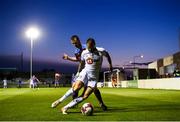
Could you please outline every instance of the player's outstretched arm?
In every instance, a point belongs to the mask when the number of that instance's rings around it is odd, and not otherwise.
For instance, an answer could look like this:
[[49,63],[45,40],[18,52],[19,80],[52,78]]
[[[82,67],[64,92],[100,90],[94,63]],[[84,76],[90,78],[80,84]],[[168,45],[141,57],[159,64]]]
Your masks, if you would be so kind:
[[107,51],[103,52],[106,54],[104,56],[106,57],[109,64],[110,71],[112,72],[113,68],[112,65],[112,61],[110,56],[108,52]]
[[79,62],[79,60],[75,57],[71,57],[66,54],[64,54],[62,58],[65,60],[67,60],[75,62]]
[[39,84],[40,82],[40,81],[37,77],[36,79],[38,82]]

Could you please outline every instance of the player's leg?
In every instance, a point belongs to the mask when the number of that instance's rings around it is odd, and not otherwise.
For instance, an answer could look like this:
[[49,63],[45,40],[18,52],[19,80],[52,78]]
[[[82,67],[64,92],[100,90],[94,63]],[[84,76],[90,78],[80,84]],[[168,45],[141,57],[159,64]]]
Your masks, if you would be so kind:
[[83,97],[86,91],[87,87],[87,85],[84,85],[84,88],[82,94],[78,97]]
[[104,111],[107,110],[107,107],[104,103],[102,99],[101,93],[100,92],[98,88],[97,87],[94,89],[94,93],[96,97],[98,100],[99,104]]
[[87,87],[87,88],[83,96],[81,97],[79,97],[73,100],[68,104],[61,109],[62,113],[63,114],[67,114],[67,110],[75,106],[80,103],[84,100],[88,98],[93,91],[94,89],[90,87]]
[[73,84],[71,89],[67,92],[65,92],[67,93],[58,100],[53,103],[52,106],[52,107],[56,106],[55,107],[60,103],[66,99],[68,97],[73,94],[73,93],[78,94],[78,92],[82,87],[82,85],[83,87],[85,83],[84,82],[87,76],[86,70],[82,70],[79,75],[79,76]]
[[84,95],[88,86],[88,80],[87,76],[84,80],[84,87],[83,91],[79,97],[85,96]]
[[30,81],[29,88],[32,88],[32,83]]
[[73,89],[71,87],[62,97],[55,101],[51,104],[51,107],[54,108],[57,106],[66,99],[73,93]]
[[[84,83],[87,87],[87,88],[83,96],[81,97],[79,97],[71,101],[71,102],[61,109],[61,110],[63,114],[67,114],[67,110],[70,108],[71,108],[84,100],[88,98],[90,94],[94,91],[94,87],[95,89],[97,85],[97,82],[96,77],[97,79],[95,72],[86,72],[86,78],[84,78]],[[93,79],[94,79],[94,81],[90,81]]]
[[55,84],[55,88],[59,87],[58,86],[58,82],[56,80]]
[[[107,110],[107,106],[104,103],[102,99],[101,94],[98,88],[97,88],[97,86],[94,87],[94,93],[101,107],[104,111]],[[93,78],[96,79],[97,82],[99,80],[99,72],[90,72],[90,77],[92,77]],[[94,82],[90,82],[88,83],[90,86],[94,86],[94,84],[93,84]],[[96,82],[95,82],[96,83]],[[96,84],[95,84],[96,85]]]
[[36,82],[35,87],[36,88],[38,88],[38,82]]
[[33,83],[33,89],[35,89],[35,83]]
[[[73,92],[72,97],[74,99],[78,97],[78,93],[79,91],[75,92]],[[75,85],[75,81],[72,85],[72,89]]]
[[[84,69],[80,72],[79,77],[80,78],[76,77],[74,78],[77,80],[83,81],[84,85],[84,89],[82,94],[79,96],[83,96],[86,89],[87,83],[88,82],[87,77],[87,71]],[[78,94],[79,90],[78,92],[74,92],[72,98],[73,96],[73,100],[74,99],[78,97]]]
[[56,88],[56,83],[54,81],[54,88]]
[[[76,99],[78,97],[78,93],[80,89],[84,86],[84,83],[81,81],[77,81],[73,86],[73,92],[74,90],[73,95],[75,95]],[[76,96],[77,96],[77,97],[76,98]],[[74,99],[75,99],[75,98],[74,97]]]
[[83,96],[83,100],[87,99],[92,93],[94,90],[95,89],[89,86],[86,88],[86,90]]
[[73,87],[68,90],[61,98],[52,103],[51,107],[54,108],[61,103],[75,92],[76,94],[83,86],[84,85],[82,81],[76,81],[73,86]]
[[72,99],[74,99],[78,97],[78,90],[77,92],[73,92]]
[[37,85],[38,91],[40,88],[39,87],[39,83],[37,83]]
[[37,83],[35,81],[34,86],[35,90],[37,87]]

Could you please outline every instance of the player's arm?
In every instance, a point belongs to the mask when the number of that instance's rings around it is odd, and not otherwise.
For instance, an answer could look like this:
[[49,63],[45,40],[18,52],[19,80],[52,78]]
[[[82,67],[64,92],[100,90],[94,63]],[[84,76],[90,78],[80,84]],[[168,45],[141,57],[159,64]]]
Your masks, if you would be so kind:
[[64,60],[67,60],[75,62],[79,62],[79,59],[76,57],[71,57],[66,54],[64,54],[63,57]]
[[81,72],[81,70],[84,68],[85,64],[84,53],[83,51],[80,57],[80,62],[78,67],[78,71],[77,74]]
[[37,77],[36,79],[38,82],[39,84],[40,82],[40,81]]
[[81,60],[79,64],[77,73],[80,73],[83,68],[84,68],[85,62],[84,60]]
[[108,52],[106,51],[104,51],[104,56],[106,57],[109,64],[110,71],[112,72],[113,68],[112,65],[112,61],[110,56]]

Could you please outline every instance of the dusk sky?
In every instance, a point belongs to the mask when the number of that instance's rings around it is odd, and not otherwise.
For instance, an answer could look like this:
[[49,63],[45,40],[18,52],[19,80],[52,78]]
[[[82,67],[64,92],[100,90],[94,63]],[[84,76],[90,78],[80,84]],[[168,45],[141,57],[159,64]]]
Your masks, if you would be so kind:
[[135,55],[143,54],[145,59],[138,59],[137,62],[146,62],[155,60],[172,54],[177,52],[179,48],[178,45],[178,29],[180,26],[180,0],[0,0],[0,55],[13,54],[17,55],[23,52],[25,57],[29,57],[30,51],[30,40],[25,35],[25,31],[31,26],[37,26],[41,32],[41,36],[36,41],[34,45],[34,57],[39,60],[44,60],[52,62],[56,62],[67,63],[60,58],[64,52],[72,56],[74,49],[70,42],[71,35],[77,34],[84,43],[86,42],[87,38],[92,37],[96,40],[97,46],[104,47],[111,54],[114,65],[122,65],[124,62],[132,60]]

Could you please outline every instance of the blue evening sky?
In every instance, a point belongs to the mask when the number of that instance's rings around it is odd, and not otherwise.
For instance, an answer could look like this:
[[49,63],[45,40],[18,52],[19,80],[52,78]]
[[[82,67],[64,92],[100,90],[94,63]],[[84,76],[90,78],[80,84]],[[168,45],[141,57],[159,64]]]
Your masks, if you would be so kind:
[[30,43],[25,34],[26,29],[31,26],[35,26],[39,28],[41,32],[41,36],[36,41],[34,47],[34,57],[39,60],[44,60],[64,63],[61,57],[64,52],[68,53],[69,55],[73,55],[74,48],[71,46],[70,39],[71,35],[78,34],[83,43],[87,38],[92,37],[97,41],[97,46],[103,47],[110,52],[114,65],[122,65],[124,62],[132,60],[133,56],[141,54],[144,54],[144,59],[138,59],[139,62],[143,62],[155,60],[174,53],[178,51],[178,29],[180,26],[180,0],[0,0],[0,55],[13,54],[20,54],[22,51],[26,57],[29,57],[30,51]]

